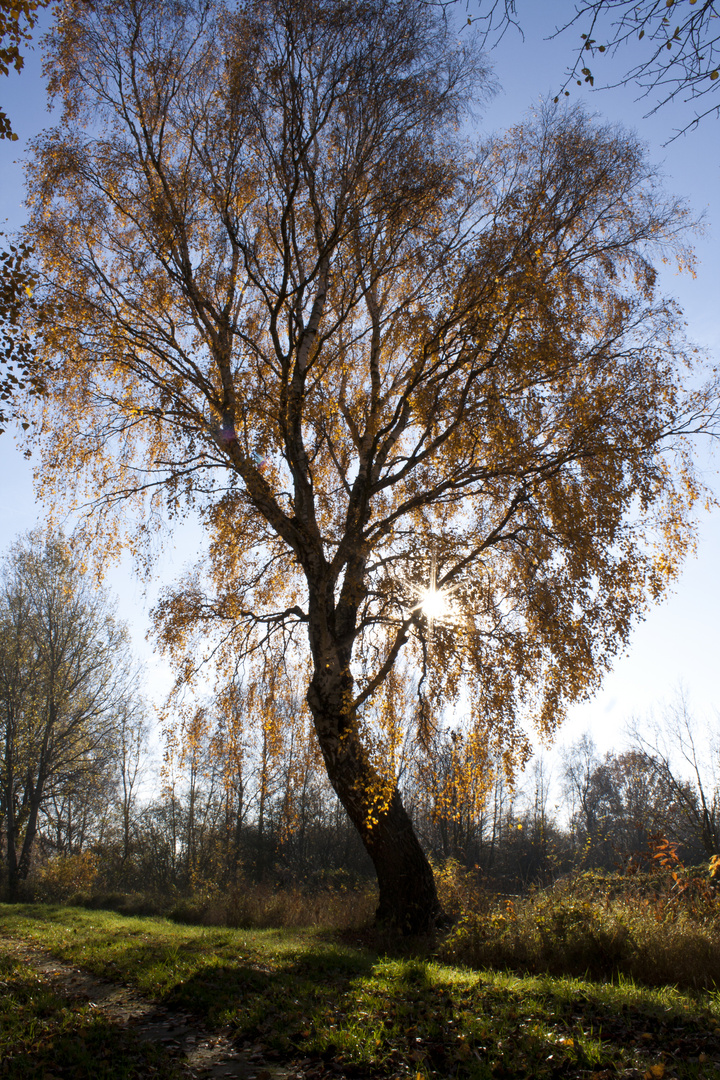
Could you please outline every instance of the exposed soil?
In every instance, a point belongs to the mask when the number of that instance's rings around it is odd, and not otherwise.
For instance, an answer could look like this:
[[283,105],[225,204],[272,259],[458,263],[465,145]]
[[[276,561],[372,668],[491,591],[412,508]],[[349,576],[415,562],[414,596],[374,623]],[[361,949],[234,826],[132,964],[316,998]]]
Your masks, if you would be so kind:
[[162,1043],[168,1054],[186,1069],[188,1078],[236,1078],[240,1080],[299,1080],[306,1074],[294,1068],[267,1061],[262,1047],[245,1044],[241,1047],[236,1046],[228,1032],[211,1032],[204,1030],[190,1014],[172,1011],[145,997],[132,988],[98,978],[85,970],[67,965],[45,950],[2,935],[0,939],[3,948],[14,957],[30,965],[50,982],[54,991],[65,997],[86,1002],[113,1021],[131,1029],[140,1042]]

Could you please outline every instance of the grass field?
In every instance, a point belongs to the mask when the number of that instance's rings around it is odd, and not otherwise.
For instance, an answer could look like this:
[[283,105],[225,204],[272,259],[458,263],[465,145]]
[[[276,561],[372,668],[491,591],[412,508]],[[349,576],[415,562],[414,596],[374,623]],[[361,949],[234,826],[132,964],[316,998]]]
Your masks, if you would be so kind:
[[99,1077],[184,1076],[182,1064],[151,1043],[139,1042],[132,1032],[92,1014],[92,1008],[45,985],[41,976],[10,958],[9,940],[40,945],[58,958],[111,981],[132,986],[150,998],[197,1018],[207,1029],[227,1032],[237,1044],[258,1048],[271,1060],[292,1064],[297,1076],[430,1078],[591,1077],[695,1078],[720,1076],[720,999],[715,992],[681,992],[671,987],[650,989],[622,979],[612,983],[548,976],[530,977],[447,965],[434,960],[428,943],[417,942],[402,954],[381,949],[377,940],[333,936],[319,931],[243,930],[181,926],[159,919],[122,917],[112,913],[63,907],[0,905],[0,1077]]

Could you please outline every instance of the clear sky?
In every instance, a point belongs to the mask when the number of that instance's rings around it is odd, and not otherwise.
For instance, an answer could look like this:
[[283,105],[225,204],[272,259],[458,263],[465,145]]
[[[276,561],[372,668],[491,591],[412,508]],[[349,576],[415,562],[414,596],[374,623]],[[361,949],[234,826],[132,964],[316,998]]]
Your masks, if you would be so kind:
[[[588,729],[602,750],[622,745],[625,721],[662,708],[682,683],[698,712],[711,713],[720,703],[720,513],[700,514],[698,555],[688,563],[671,596],[637,627],[627,654],[620,658],[594,701],[575,708],[560,738],[569,742]],[[679,104],[644,119],[651,101],[637,101],[634,88],[595,93],[575,87],[575,94],[601,116],[635,130],[647,145],[651,160],[664,172],[667,189],[682,196],[705,221],[705,234],[697,240],[698,267],[695,279],[667,272],[661,281],[664,291],[679,298],[686,315],[689,337],[704,348],[716,364],[720,358],[720,120],[708,117],[699,128],[664,146],[675,130],[687,122],[687,107]],[[557,92],[578,34],[550,42],[546,39],[569,6],[570,0],[539,4],[520,0],[518,7],[526,37],[510,31],[490,56],[500,88],[494,99],[478,108],[477,125],[484,133],[502,129],[516,122],[530,106]],[[19,227],[24,219],[21,159],[26,140],[51,122],[46,111],[39,52],[27,56],[25,70],[18,76],[13,74],[0,86],[4,105],[20,138],[16,143],[0,142],[0,221],[6,219],[5,229]],[[42,509],[35,501],[32,486],[32,464],[23,459],[10,433],[0,436],[0,550],[5,550],[17,534],[42,520]],[[107,584],[118,597],[118,613],[130,624],[137,652],[147,661],[149,695],[158,700],[169,686],[169,673],[144,640],[149,606],[157,590],[144,591],[127,564],[112,573]],[[175,532],[157,576],[168,581],[191,557],[199,537],[191,530]],[[697,450],[706,481],[720,494],[717,466],[706,441]],[[610,71],[613,60],[597,57],[593,73],[599,76],[605,63]]]

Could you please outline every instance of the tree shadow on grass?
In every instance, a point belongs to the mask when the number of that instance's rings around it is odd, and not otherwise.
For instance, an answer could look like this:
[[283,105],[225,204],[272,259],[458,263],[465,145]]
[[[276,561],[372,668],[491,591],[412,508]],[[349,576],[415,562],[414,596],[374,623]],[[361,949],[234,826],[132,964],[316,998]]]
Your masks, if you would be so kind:
[[397,1063],[397,1076],[409,1067],[422,1076],[461,1077],[470,1080],[511,1077],[574,1078],[608,1074],[642,1078],[668,1076],[703,1077],[703,1064],[720,1057],[720,1020],[710,997],[693,1000],[685,995],[622,983],[614,985],[548,978],[522,980],[513,975],[464,972],[459,980],[443,974],[443,969],[425,958],[412,958],[395,965],[395,978],[385,981],[383,994],[374,999],[375,1017],[382,1019],[388,1050],[385,1060]]
[[61,1032],[45,1035],[41,1041],[24,1043],[18,1052],[3,1056],[0,1072],[4,1080],[46,1080],[50,1077],[71,1080],[147,1080],[151,1077],[161,1080],[178,1080],[186,1075],[179,1063],[170,1056],[164,1047],[145,1041],[136,1040],[126,1027],[103,1017],[97,1017],[90,1025],[81,1025],[75,1029],[69,1026]]
[[[350,992],[356,981],[370,977],[376,961],[374,956],[348,952],[328,945],[292,957],[268,970],[241,961],[205,964],[186,979],[177,982],[163,997],[163,1003],[169,1007],[189,1011],[214,1025],[231,1023],[237,1032],[251,1037],[258,1032],[267,1033],[272,1029],[271,1018],[281,1023],[284,1036],[295,1030],[304,1032],[318,1012],[329,1006],[334,1006]],[[287,1046],[287,1038],[282,1038],[281,1043]]]

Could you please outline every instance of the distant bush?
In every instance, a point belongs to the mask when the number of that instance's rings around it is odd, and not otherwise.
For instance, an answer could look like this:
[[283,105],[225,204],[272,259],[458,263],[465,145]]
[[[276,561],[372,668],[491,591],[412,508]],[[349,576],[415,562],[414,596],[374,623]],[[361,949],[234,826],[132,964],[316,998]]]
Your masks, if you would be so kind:
[[69,898],[68,903],[74,906],[82,907],[92,910],[104,910],[113,911],[119,914],[129,916],[162,916],[168,914],[168,902],[166,898],[161,898],[150,894],[114,892],[80,892],[73,895]]
[[77,854],[71,853],[59,855],[35,868],[27,883],[34,899],[46,902],[67,902],[71,895],[80,891],[86,892],[92,889],[98,875],[98,859],[94,851],[88,850]]

